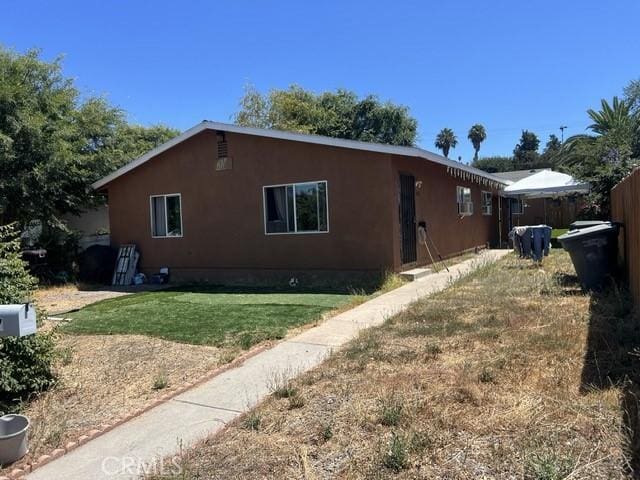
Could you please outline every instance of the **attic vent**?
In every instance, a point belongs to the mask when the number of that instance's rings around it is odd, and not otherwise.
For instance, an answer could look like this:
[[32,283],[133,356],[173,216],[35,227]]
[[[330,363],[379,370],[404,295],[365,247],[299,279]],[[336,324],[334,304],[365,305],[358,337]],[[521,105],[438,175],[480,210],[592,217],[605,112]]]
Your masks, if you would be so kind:
[[225,132],[218,132],[217,137],[217,155],[216,170],[227,170],[232,169],[232,160],[228,154],[228,146],[225,134]]
[[228,157],[228,145],[226,140],[223,135],[221,140],[219,136],[218,138],[217,147],[217,157],[218,159]]

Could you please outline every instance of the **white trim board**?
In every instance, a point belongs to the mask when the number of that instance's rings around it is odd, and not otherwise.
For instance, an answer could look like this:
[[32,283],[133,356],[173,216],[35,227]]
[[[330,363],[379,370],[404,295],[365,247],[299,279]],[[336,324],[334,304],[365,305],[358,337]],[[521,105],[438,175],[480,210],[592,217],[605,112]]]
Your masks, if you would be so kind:
[[421,158],[439,164],[485,178],[503,185],[508,185],[507,181],[465,164],[451,160],[438,154],[415,147],[397,146],[328,137],[269,129],[256,128],[209,121],[204,121],[174,138],[155,148],[92,184],[93,189],[98,189],[143,164],[158,155],[193,136],[205,130],[221,131],[307,143],[359,150]]

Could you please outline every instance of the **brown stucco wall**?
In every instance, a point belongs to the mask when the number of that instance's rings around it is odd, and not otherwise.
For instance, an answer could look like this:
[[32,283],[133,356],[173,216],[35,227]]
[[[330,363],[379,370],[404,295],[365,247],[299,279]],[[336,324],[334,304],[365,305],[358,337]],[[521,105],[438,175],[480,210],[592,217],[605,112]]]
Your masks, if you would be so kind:
[[[239,134],[227,133],[228,148],[234,164],[231,170],[216,171],[216,133],[205,131],[163,153],[107,185],[112,245],[135,243],[141,252],[141,270],[147,273],[157,272],[161,266],[169,266],[174,278],[223,282],[249,282],[260,283],[297,276],[344,278],[401,269],[398,182],[399,172],[412,173],[423,186],[416,193],[416,222],[426,221],[431,235],[442,255],[446,256],[497,241],[497,197],[494,190],[494,211],[492,217],[481,214],[481,192],[490,188],[450,176],[444,166],[421,159]],[[321,180],[328,181],[329,233],[264,235],[263,186],[268,185]],[[149,195],[181,193],[183,238],[151,238]],[[456,185],[470,186],[475,209],[473,216],[460,219],[457,213]],[[426,249],[418,244],[418,264],[428,264]]]
[[[497,191],[477,183],[457,178],[447,173],[446,167],[426,160],[402,157],[394,157],[392,161],[393,176],[392,183],[397,187],[398,177],[401,172],[414,175],[417,182],[422,181],[422,187],[416,190],[416,225],[422,221],[426,222],[428,231],[435,245],[444,258],[475,247],[484,247],[488,243],[494,246],[498,239],[498,227],[497,218],[498,200]],[[473,215],[462,218],[457,213],[456,186],[470,187],[474,209]],[[396,270],[401,269],[400,244],[400,228],[397,193],[394,192],[394,217],[393,221],[394,235],[394,265]],[[490,191],[493,195],[492,216],[483,215],[481,207],[481,191]],[[417,245],[418,266],[431,263],[425,246]],[[431,243],[428,242],[431,253],[435,256]]]
[[[393,265],[392,238],[393,209],[391,204],[390,159],[388,155],[253,136],[227,133],[229,154],[233,159],[233,170],[216,171],[216,134],[205,130],[110,183],[108,187],[112,245],[135,243],[141,252],[141,267],[146,273],[155,272],[162,266],[170,266],[173,275],[182,278],[216,281],[256,280],[269,277],[273,271],[344,271],[348,272],[381,271]],[[264,235],[262,187],[266,185],[327,179],[329,206],[329,232],[313,234]],[[182,193],[183,238],[151,238],[149,195]]]

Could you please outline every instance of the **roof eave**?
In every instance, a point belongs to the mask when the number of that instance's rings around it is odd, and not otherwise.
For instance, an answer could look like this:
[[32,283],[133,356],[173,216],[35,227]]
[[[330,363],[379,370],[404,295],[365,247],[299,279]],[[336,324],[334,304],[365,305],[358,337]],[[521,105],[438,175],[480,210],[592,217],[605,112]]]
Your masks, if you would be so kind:
[[204,121],[134,160],[92,184],[92,188],[97,190],[102,189],[114,180],[134,169],[174,146],[205,130],[221,131],[316,144],[398,155],[417,157],[488,179],[502,185],[509,185],[508,181],[467,165],[456,162],[432,152],[415,147],[406,147],[357,141],[277,130],[256,128],[208,121]]

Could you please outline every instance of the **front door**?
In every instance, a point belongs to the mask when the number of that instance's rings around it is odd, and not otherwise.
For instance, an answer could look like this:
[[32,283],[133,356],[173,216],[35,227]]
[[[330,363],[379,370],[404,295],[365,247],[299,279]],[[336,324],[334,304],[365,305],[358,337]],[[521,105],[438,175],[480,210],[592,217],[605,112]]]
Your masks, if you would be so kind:
[[401,258],[402,264],[415,263],[417,259],[416,250],[415,188],[415,176],[406,174],[400,174],[400,192],[399,211],[401,235]]

